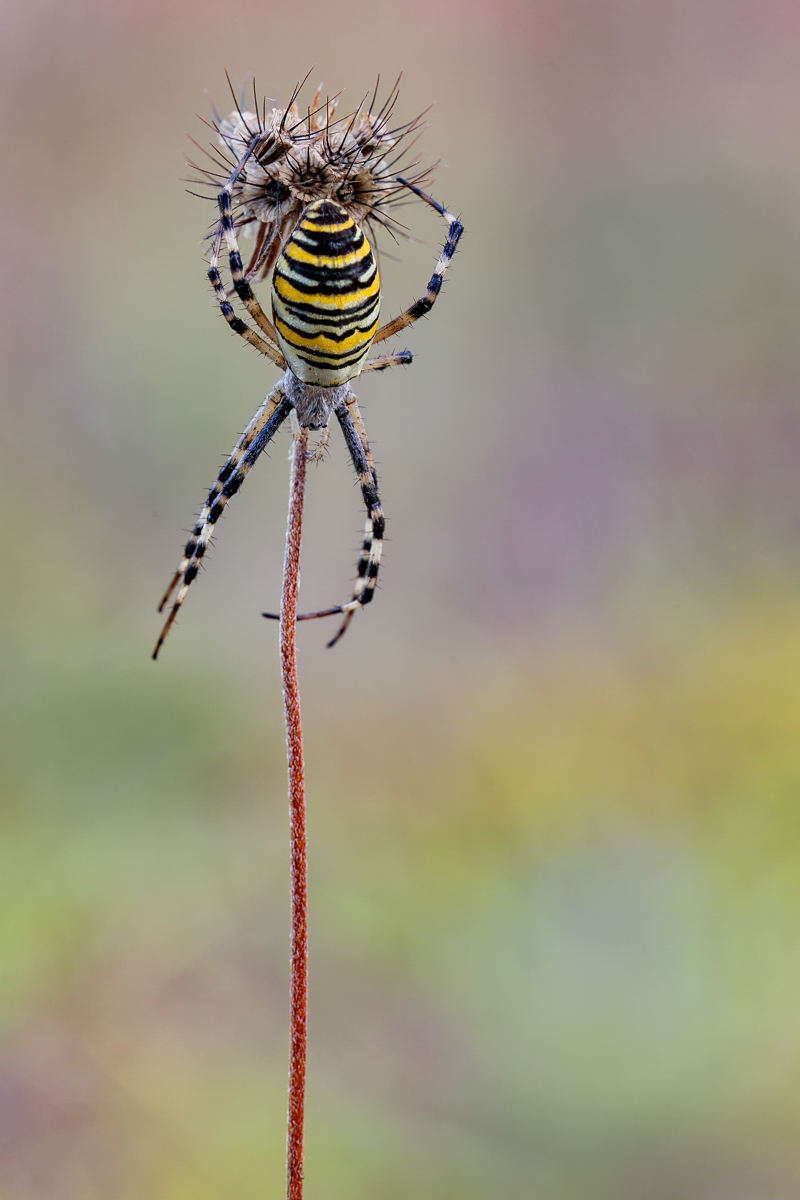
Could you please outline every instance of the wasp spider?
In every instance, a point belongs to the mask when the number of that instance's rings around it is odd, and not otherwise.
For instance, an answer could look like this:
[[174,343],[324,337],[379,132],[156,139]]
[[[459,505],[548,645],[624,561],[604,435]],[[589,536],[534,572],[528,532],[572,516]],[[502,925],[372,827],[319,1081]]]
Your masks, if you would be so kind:
[[[350,602],[298,617],[298,621],[340,613],[344,618],[330,646],[341,638],[356,611],[373,599],[380,564],[384,525],[377,478],[365,430],[351,382],[362,372],[413,361],[407,349],[369,358],[370,347],[398,333],[432,310],[463,229],[460,221],[420,188],[430,171],[400,175],[395,170],[405,150],[398,145],[421,127],[421,118],[392,129],[392,115],[397,96],[397,84],[378,113],[363,102],[350,117],[334,119],[336,99],[320,103],[320,91],[303,118],[297,108],[298,87],[286,109],[242,109],[213,124],[222,150],[212,154],[215,170],[203,170],[200,182],[216,191],[220,214],[212,232],[208,274],[222,314],[232,329],[285,372],[245,430],[211,488],[159,610],[172,605],[154,651],[155,659],[198,571],[219,518],[263,450],[293,410],[301,426],[323,431],[321,441],[326,444],[332,416],[338,421],[360,485],[367,516],[354,593]],[[388,210],[400,197],[410,195],[427,203],[448,222],[447,237],[424,296],[379,329],[380,279],[371,242],[380,226],[396,236],[405,232]],[[271,272],[272,321],[264,312],[250,283]],[[242,229],[255,234],[249,266],[244,268],[237,237]],[[232,287],[225,288],[218,263],[225,244]],[[235,313],[230,297],[236,295],[252,321],[251,325]]]

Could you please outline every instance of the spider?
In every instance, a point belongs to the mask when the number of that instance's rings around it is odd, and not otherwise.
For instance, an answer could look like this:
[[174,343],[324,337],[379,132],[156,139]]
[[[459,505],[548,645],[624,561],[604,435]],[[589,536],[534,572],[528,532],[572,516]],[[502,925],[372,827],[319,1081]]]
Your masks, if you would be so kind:
[[[431,311],[464,228],[459,220],[417,185],[427,171],[412,180],[393,173],[383,164],[389,151],[407,132],[418,129],[419,119],[395,130],[387,129],[398,85],[376,118],[360,106],[351,119],[332,121],[332,101],[325,101],[323,121],[316,99],[305,120],[300,120],[295,106],[297,88],[286,110],[244,112],[237,103],[237,113],[213,126],[235,165],[216,196],[219,212],[207,272],[221,312],[231,329],[285,372],[252,419],[217,476],[185,547],[183,557],[158,608],[161,612],[175,596],[152,656],[156,658],[198,571],[219,518],[264,449],[292,411],[301,427],[322,431],[315,458],[321,457],[334,415],[339,424],[357,476],[368,517],[351,601],[296,618],[300,621],[338,614],[344,617],[328,647],[338,643],[357,610],[373,600],[380,565],[384,524],[376,473],[363,421],[350,383],[363,371],[380,370],[413,361],[408,349],[368,358],[370,347],[392,337]],[[385,209],[398,193],[414,195],[433,208],[448,224],[446,239],[425,293],[404,312],[379,328],[380,278],[372,247],[354,213],[366,224],[388,225]],[[236,226],[257,225],[256,247],[247,270],[243,267]],[[272,320],[266,315],[249,281],[271,271]],[[227,292],[218,265],[224,241],[233,288]],[[253,324],[237,315],[229,298],[235,292]],[[207,180],[218,183],[220,175],[206,171]],[[234,220],[237,204],[242,218]]]

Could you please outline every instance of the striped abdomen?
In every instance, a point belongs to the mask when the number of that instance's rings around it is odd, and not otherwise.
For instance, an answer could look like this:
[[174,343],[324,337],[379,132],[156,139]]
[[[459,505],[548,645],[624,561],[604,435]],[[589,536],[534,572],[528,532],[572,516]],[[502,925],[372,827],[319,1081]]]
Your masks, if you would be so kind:
[[374,257],[365,235],[341,205],[329,199],[308,205],[275,264],[272,286],[273,315],[280,345],[291,370],[300,381],[324,387],[338,386],[359,374],[378,325],[380,302],[380,281]]

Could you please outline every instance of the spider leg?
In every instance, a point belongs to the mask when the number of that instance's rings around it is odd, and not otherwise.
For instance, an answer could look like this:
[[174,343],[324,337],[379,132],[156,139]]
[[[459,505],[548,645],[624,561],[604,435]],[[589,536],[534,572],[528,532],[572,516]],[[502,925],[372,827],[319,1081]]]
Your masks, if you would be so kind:
[[158,608],[162,612],[180,583],[179,589],[152,656],[156,658],[184,600],[189,587],[198,574],[199,568],[215,526],[229,500],[236,494],[258,457],[291,411],[291,405],[285,395],[282,385],[278,384],[259,409],[232,451],[212,487],[185,548],[182,560]]
[[373,459],[366,432],[366,428],[358,406],[357,397],[351,391],[345,402],[346,406],[361,443],[364,455],[374,478],[375,485],[377,489],[377,478]]
[[373,340],[374,345],[394,335],[428,313],[432,308],[441,289],[443,278],[463,231],[463,224],[436,201],[411,183],[398,177],[398,181],[436,210],[448,222],[448,234],[435,269],[427,288],[425,296],[414,303],[410,308],[377,331]]
[[380,371],[395,365],[409,365],[413,360],[413,356],[409,350],[401,351],[367,360],[362,367],[362,372],[371,370]]
[[[355,395],[351,394],[347,401],[334,410],[341,427],[358,478],[367,512],[364,540],[357,570],[358,577],[352,600],[346,604],[311,613],[299,615],[296,620],[308,620],[344,613],[344,621],[334,637],[326,644],[331,648],[343,636],[355,612],[372,600],[379,571],[385,522],[379,495],[377,478],[362,419]],[[279,619],[279,614],[263,613],[264,618]]]
[[330,437],[330,425],[328,424],[321,433],[316,448],[307,454],[307,461],[312,462],[319,462],[323,460],[326,454],[328,444]]
[[[231,210],[231,191],[257,144],[261,134],[257,134],[249,143],[242,157],[217,198],[220,214],[220,220],[214,240],[208,270],[208,276],[218,300],[222,315],[233,330],[281,368],[286,366],[284,357],[277,347],[277,336],[274,328],[261,307],[245,275],[239,250]],[[229,262],[234,288],[248,311],[269,340],[265,340],[236,315],[220,278],[218,263],[223,236],[229,253]]]
[[[228,251],[231,276],[235,290],[245,307],[267,338],[277,346],[277,334],[272,323],[264,312],[245,274],[231,211],[231,200],[230,187],[226,186],[219,194],[218,203],[220,210],[220,229],[224,237]],[[211,264],[216,268],[216,261]]]
[[373,599],[381,559],[385,521],[379,495],[377,477],[364,426],[355,395],[351,394],[348,399],[336,412],[358,478],[367,512],[364,540],[357,569],[357,580],[353,597],[350,603],[341,607],[345,615],[341,626],[335,635],[327,644],[329,648],[336,644],[345,633],[357,609],[364,606]]
[[218,266],[219,248],[223,229],[220,225],[212,250],[208,275],[218,301],[221,313],[233,331],[242,337],[259,352],[267,357],[282,369],[286,367],[285,359],[282,353],[274,346],[249,327],[235,312],[220,277]]

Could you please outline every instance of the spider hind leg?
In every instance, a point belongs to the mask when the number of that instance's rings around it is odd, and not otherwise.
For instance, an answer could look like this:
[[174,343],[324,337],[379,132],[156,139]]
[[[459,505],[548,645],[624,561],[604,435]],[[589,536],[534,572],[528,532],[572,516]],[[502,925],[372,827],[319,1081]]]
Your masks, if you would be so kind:
[[357,569],[357,579],[352,600],[341,608],[344,619],[338,631],[327,644],[328,648],[334,646],[344,635],[357,609],[363,607],[373,599],[379,572],[385,528],[385,520],[379,497],[377,477],[366,440],[363,423],[354,398],[351,404],[341,406],[336,412],[358,479],[367,512],[363,542]]
[[[357,569],[357,580],[351,602],[315,612],[298,615],[297,620],[310,620],[344,613],[344,619],[338,631],[327,644],[329,648],[336,644],[345,633],[356,611],[373,600],[381,561],[385,522],[378,489],[378,482],[363,423],[355,396],[351,392],[346,401],[337,406],[334,411],[339,423],[357,475],[367,513],[363,543]],[[279,620],[279,614],[264,612],[263,617]]]
[[178,587],[177,593],[152,655],[156,659],[189,589],[197,575],[217,522],[228,502],[238,491],[256,460],[290,412],[291,406],[280,383],[261,406],[228,458],[210,491],[185,548],[182,560],[159,606],[159,611],[163,611]]

